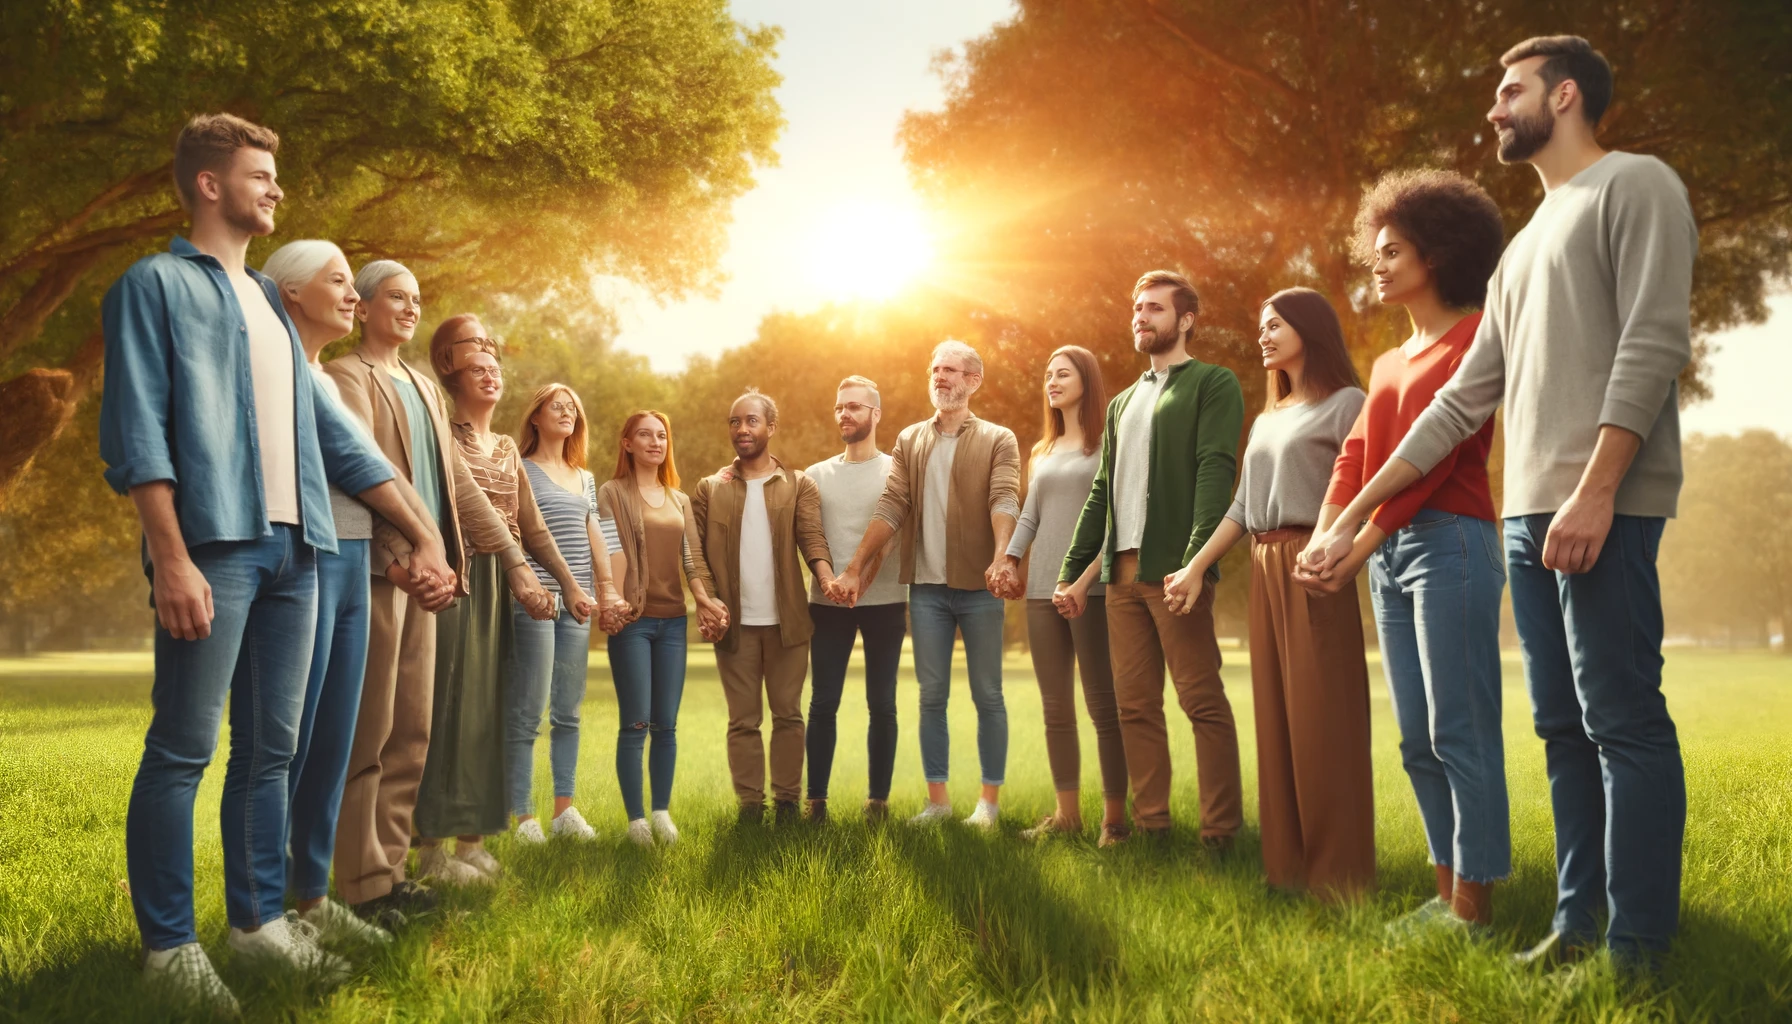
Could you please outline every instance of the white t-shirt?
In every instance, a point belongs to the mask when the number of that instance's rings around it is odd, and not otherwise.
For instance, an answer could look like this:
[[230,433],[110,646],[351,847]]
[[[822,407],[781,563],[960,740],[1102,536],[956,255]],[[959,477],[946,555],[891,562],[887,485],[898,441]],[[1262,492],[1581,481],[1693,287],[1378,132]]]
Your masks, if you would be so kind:
[[255,417],[267,515],[271,523],[301,524],[302,520],[297,481],[296,452],[294,350],[290,331],[272,307],[260,285],[245,276],[246,286],[232,277],[232,283],[244,314],[255,404]]
[[1150,455],[1155,408],[1168,373],[1156,373],[1150,381],[1142,377],[1135,387],[1117,427],[1110,503],[1113,509],[1116,551],[1135,550],[1142,544],[1150,479]]
[[937,435],[926,467],[925,491],[917,535],[915,568],[913,578],[914,583],[946,585],[947,581],[947,520],[952,471],[959,435]]
[[775,567],[773,555],[771,527],[765,501],[765,485],[769,477],[746,480],[747,494],[742,513],[739,568],[741,611],[741,624],[748,626],[772,626],[780,623],[775,590]]

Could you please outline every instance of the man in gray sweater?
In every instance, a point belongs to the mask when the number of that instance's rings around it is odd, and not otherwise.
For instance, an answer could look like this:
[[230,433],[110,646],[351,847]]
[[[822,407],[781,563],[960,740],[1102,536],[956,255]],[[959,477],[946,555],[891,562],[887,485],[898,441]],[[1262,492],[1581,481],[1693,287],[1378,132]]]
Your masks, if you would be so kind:
[[1596,913],[1609,911],[1606,942],[1621,966],[1654,966],[1676,932],[1686,803],[1678,736],[1660,690],[1663,623],[1655,559],[1666,518],[1674,515],[1682,476],[1676,378],[1690,359],[1690,289],[1699,236],[1684,187],[1674,171],[1655,158],[1600,149],[1594,131],[1611,95],[1610,65],[1583,38],[1562,36],[1530,39],[1503,55],[1505,73],[1489,118],[1498,131],[1500,161],[1533,165],[1547,193],[1528,225],[1514,237],[1489,283],[1487,312],[1461,368],[1412,427],[1387,464],[1327,531],[1304,551],[1301,572],[1326,575],[1373,509],[1423,475],[1505,403],[1504,524],[1512,596],[1538,734],[1544,740],[1557,837],[1558,899],[1552,934],[1520,960],[1552,964],[1578,959],[1597,942]]

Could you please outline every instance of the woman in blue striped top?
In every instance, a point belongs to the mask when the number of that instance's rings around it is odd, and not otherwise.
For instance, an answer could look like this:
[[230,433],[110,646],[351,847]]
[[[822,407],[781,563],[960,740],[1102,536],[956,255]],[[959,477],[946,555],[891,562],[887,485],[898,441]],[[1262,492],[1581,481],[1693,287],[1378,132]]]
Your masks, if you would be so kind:
[[[550,722],[550,758],[555,798],[551,830],[555,836],[592,840],[596,835],[573,804],[581,705],[586,686],[590,625],[578,623],[563,607],[555,620],[537,621],[520,612],[514,620],[515,634],[505,712],[507,798],[517,822],[514,833],[521,842],[544,843],[547,838],[536,816],[532,792],[534,749],[545,705]],[[620,549],[613,522],[598,518],[594,477],[586,469],[587,426],[582,403],[570,387],[550,383],[536,392],[524,413],[518,433],[520,454],[540,511],[573,576],[586,591],[597,594],[602,623],[614,622],[613,605],[624,603],[611,582],[609,553]],[[553,576],[532,558],[528,562],[549,591],[559,590]]]

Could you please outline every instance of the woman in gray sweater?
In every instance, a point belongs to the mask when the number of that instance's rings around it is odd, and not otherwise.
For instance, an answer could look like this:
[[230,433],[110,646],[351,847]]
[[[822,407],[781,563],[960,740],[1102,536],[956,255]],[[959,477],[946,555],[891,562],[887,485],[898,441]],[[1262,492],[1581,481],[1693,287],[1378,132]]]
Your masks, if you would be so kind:
[[[1064,598],[1072,607],[1061,608],[1053,602],[1054,585],[1099,465],[1107,398],[1096,358],[1085,348],[1065,345],[1049,358],[1044,380],[1044,421],[1042,436],[1032,451],[1028,491],[997,586],[1000,597],[1026,600],[1029,640],[1044,713],[1047,751],[1056,791],[1056,811],[1022,834],[1028,839],[1081,830],[1079,738],[1075,709],[1073,668],[1082,675],[1085,704],[1096,729],[1104,808],[1099,845],[1106,846],[1126,838],[1125,807],[1128,779],[1110,666],[1103,586],[1098,581],[1101,560],[1093,561]],[[1032,547],[1031,571],[1023,573],[1019,563]]]

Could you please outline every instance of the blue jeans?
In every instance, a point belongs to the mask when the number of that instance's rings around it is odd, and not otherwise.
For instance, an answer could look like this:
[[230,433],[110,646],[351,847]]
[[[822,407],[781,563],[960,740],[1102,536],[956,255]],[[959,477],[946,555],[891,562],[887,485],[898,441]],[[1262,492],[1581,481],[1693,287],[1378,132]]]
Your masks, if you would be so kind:
[[590,624],[579,624],[564,607],[553,621],[533,620],[517,601],[511,600],[514,640],[505,695],[505,733],[507,797],[511,813],[519,818],[535,814],[531,793],[534,765],[533,756],[543,711],[547,707],[550,727],[550,759],[555,797],[573,797],[578,754],[581,704],[585,693],[589,654]]
[[643,616],[609,638],[607,645],[618,704],[619,726],[616,759],[616,770],[629,820],[645,817],[642,799],[642,756],[650,733],[653,741],[647,756],[653,810],[668,810],[676,763],[676,725],[685,679],[687,637],[685,617],[652,618]]
[[359,708],[368,651],[370,611],[369,540],[339,540],[339,553],[317,552],[317,625],[296,746],[288,777],[289,817],[287,889],[301,900],[320,898],[327,894],[341,800]]
[[1432,861],[1470,882],[1491,883],[1511,874],[1509,810],[1503,751],[1499,617],[1505,570],[1498,527],[1490,521],[1425,509],[1385,541],[1369,560],[1371,592],[1390,697],[1400,730],[1402,759],[1417,798]]
[[315,630],[317,599],[316,559],[298,527],[275,524],[271,534],[251,541],[203,544],[190,549],[191,558],[212,589],[214,616],[207,639],[183,641],[158,628],[155,639],[154,711],[127,812],[126,857],[134,909],[145,947],[160,951],[197,940],[193,902],[193,804],[202,776],[212,757],[228,698],[230,747],[220,809],[227,916],[231,926],[252,929],[283,913],[288,770],[296,748]]
[[950,736],[947,713],[955,632],[963,631],[971,698],[978,715],[977,738],[982,781],[986,786],[1003,784],[1008,740],[1007,718],[1002,690],[1002,650],[1004,602],[986,591],[954,589],[944,585],[920,584],[910,586],[909,605],[912,636],[912,654],[919,688],[920,738],[924,776],[930,784],[948,781]]
[[1661,692],[1663,622],[1656,559],[1665,519],[1616,515],[1593,570],[1580,574],[1557,573],[1542,567],[1542,551],[1552,514],[1508,518],[1504,523],[1514,611],[1526,667],[1536,732],[1544,741],[1556,834],[1558,897],[1553,929],[1578,942],[1597,938],[1596,914],[1602,903],[1609,914],[1606,942],[1615,956],[1645,964],[1667,949],[1677,929],[1686,805],[1683,765],[1676,730]]

